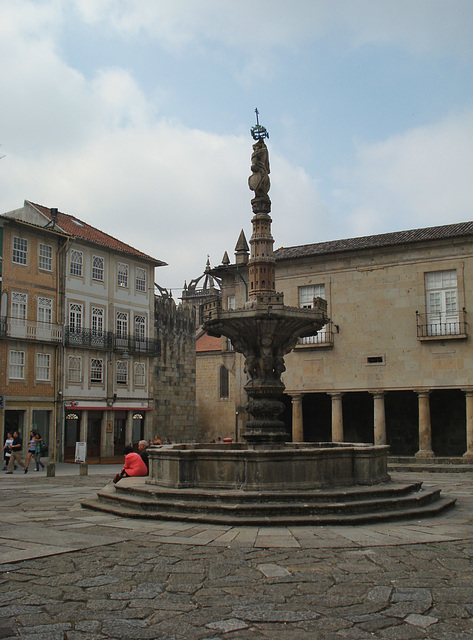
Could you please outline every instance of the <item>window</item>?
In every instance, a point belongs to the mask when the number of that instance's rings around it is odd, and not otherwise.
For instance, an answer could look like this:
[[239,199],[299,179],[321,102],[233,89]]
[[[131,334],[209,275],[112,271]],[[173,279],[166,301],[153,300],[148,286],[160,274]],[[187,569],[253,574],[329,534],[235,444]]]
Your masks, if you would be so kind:
[[225,399],[229,398],[229,375],[228,371],[226,367],[222,365],[219,371],[219,384],[220,398]]
[[12,261],[17,264],[26,265],[27,263],[27,253],[28,241],[25,239],[17,237],[13,237],[13,252]]
[[135,319],[135,337],[137,341],[144,341],[146,337],[146,316],[136,315],[134,321]]
[[78,356],[69,356],[68,365],[68,378],[69,382],[76,382],[81,383],[82,358]]
[[118,360],[116,366],[116,376],[117,374],[116,381],[118,385],[124,385],[128,383],[128,362],[123,360]]
[[136,290],[141,292],[145,292],[146,290],[146,269],[137,267],[136,270]]
[[90,365],[90,383],[101,383],[103,380],[103,359],[92,358]]
[[135,386],[144,386],[145,384],[145,363],[139,362],[135,362],[134,367],[134,382]]
[[[299,306],[302,308],[313,308],[314,304],[314,298],[319,297],[325,299],[325,284],[319,284],[317,285],[299,286]],[[315,336],[310,336],[299,339],[299,344],[322,344],[327,342],[327,324],[321,329],[319,330]]]
[[117,337],[123,338],[127,338],[128,334],[128,314],[123,312],[118,312],[116,318],[116,329]]
[[70,270],[70,274],[76,276],[82,276],[83,260],[83,253],[80,251],[72,249],[71,251]]
[[44,244],[39,244],[39,268],[43,270],[52,271],[52,247]]
[[129,268],[127,264],[122,263],[118,263],[118,286],[121,287],[128,287],[128,278]]
[[92,261],[92,279],[99,281],[104,281],[104,258],[99,256],[93,256]]
[[92,334],[95,336],[102,337],[104,330],[104,310],[100,308],[92,307]]
[[460,327],[457,297],[457,275],[456,270],[448,270],[444,271],[429,272],[425,274],[426,305],[427,315],[427,334],[431,336],[442,335],[450,335],[460,333]]
[[27,294],[15,292],[12,292],[11,299],[11,314],[12,320],[14,325],[20,326],[24,326],[26,321],[27,313]]
[[79,334],[82,330],[82,305],[74,303],[71,303],[69,309],[69,332]]
[[228,310],[235,309],[235,295],[230,295],[232,296],[227,296],[227,308]]
[[25,352],[21,351],[11,350],[10,353],[10,362],[9,377],[12,379],[24,379]]
[[38,303],[37,316],[38,322],[51,324],[52,320],[52,299],[42,297],[38,297]]
[[50,354],[38,353],[37,356],[37,371],[36,376],[37,380],[50,381]]

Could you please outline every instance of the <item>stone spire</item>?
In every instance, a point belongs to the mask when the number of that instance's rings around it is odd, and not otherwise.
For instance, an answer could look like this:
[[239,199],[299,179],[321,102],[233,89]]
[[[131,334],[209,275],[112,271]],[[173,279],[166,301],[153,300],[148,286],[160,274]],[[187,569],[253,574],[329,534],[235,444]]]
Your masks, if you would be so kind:
[[238,264],[247,263],[249,258],[249,248],[243,229],[242,229],[235,247],[235,262]]
[[251,201],[254,215],[252,219],[253,231],[250,241],[251,249],[251,255],[248,262],[249,270],[250,288],[249,295],[250,299],[254,299],[260,294],[270,294],[275,292],[275,259],[273,253],[274,240],[271,233],[271,226],[272,220],[269,214],[271,210],[271,203],[268,193],[270,186],[269,174],[270,170],[268,150],[263,139],[269,137],[268,132],[258,123],[258,113],[256,109],[257,124],[251,131],[253,137],[256,141],[254,145],[251,160],[251,167],[252,175],[248,178],[249,189],[255,192],[255,196]]

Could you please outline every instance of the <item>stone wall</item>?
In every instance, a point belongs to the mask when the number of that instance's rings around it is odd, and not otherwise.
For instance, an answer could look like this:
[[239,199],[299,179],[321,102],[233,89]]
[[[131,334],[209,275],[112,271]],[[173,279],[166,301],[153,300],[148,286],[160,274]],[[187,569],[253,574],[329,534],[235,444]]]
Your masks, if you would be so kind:
[[155,296],[155,324],[158,349],[154,364],[153,389],[154,404],[153,417],[153,431],[163,439],[169,439],[173,442],[193,442],[201,440],[195,421],[195,319],[193,309],[177,306],[172,298],[164,296]]

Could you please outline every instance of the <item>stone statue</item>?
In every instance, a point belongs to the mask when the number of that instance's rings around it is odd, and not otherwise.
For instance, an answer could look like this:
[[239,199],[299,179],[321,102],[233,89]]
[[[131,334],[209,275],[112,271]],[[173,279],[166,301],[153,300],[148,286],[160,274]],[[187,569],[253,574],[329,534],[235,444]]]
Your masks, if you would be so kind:
[[253,151],[251,159],[251,167],[252,175],[249,177],[248,182],[250,190],[255,191],[255,198],[266,198],[270,188],[270,182],[269,175],[270,171],[268,150],[263,140],[258,140],[253,146]]

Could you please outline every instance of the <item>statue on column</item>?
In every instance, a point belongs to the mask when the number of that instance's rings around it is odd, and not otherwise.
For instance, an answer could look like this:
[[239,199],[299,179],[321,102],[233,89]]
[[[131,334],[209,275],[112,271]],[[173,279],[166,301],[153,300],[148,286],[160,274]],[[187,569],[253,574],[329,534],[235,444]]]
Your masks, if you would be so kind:
[[269,176],[270,170],[268,150],[263,139],[269,137],[267,130],[258,123],[258,110],[256,109],[257,124],[251,130],[252,138],[257,141],[253,146],[253,151],[251,159],[251,167],[252,175],[248,178],[249,189],[255,192],[255,197],[251,200],[252,208],[254,213],[269,213],[271,209],[271,202],[268,194],[270,187],[270,180]]

